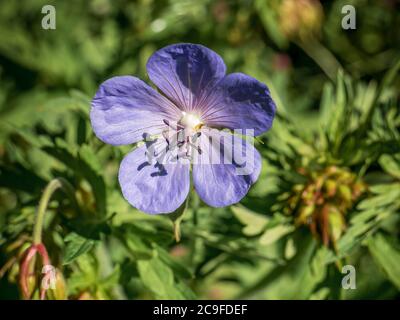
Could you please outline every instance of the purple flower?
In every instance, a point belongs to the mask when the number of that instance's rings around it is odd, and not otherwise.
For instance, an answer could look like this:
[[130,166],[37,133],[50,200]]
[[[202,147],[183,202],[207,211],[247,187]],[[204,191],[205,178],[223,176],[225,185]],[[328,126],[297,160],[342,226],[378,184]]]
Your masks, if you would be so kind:
[[98,138],[106,143],[114,145],[124,145],[145,141],[123,159],[119,172],[119,182],[124,196],[131,205],[147,213],[154,214],[174,212],[185,200],[191,187],[190,171],[192,171],[193,184],[201,199],[207,204],[214,207],[221,207],[239,202],[247,193],[250,187],[258,178],[261,168],[261,157],[250,142],[240,136],[220,129],[245,130],[244,134],[260,135],[271,127],[276,108],[266,85],[242,73],[225,74],[226,67],[221,57],[213,51],[201,45],[189,44],[174,44],[161,49],[153,54],[148,61],[147,68],[148,76],[161,92],[157,91],[136,77],[128,76],[120,76],[112,78],[102,83],[92,102],[90,117],[93,129]]

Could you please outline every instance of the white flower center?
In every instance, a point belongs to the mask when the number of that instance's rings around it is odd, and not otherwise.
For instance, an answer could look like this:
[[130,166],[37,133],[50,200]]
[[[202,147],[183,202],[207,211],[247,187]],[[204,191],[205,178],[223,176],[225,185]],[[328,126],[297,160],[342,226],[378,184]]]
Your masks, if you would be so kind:
[[203,126],[203,122],[201,121],[200,117],[194,114],[190,113],[182,112],[182,116],[179,122],[179,124],[189,131],[194,132],[198,130]]

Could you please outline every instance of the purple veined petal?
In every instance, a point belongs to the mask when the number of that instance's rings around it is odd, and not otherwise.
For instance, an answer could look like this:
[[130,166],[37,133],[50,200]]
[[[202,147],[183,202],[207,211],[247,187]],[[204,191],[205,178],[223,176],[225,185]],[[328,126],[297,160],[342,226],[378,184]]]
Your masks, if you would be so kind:
[[221,207],[230,205],[239,202],[246,195],[252,184],[254,184],[258,178],[261,168],[261,156],[251,143],[242,139],[243,138],[221,131],[214,130],[206,132],[203,131],[200,139],[201,154],[198,154],[193,165],[193,178],[194,186],[201,199],[207,204],[214,207]]
[[179,119],[181,112],[173,103],[138,78],[130,76],[118,76],[103,82],[92,101],[90,116],[92,127],[97,137],[104,142],[113,145],[121,145],[134,143],[143,140],[144,135],[149,135],[158,134],[166,127],[164,120],[176,121]]
[[[126,156],[121,163],[119,171],[119,181],[124,198],[134,207],[148,214],[156,214],[171,213],[181,206],[185,200],[189,192],[190,184],[190,163],[186,161],[171,162],[169,158],[164,161],[153,161],[148,158],[148,146],[144,145],[137,148]],[[161,153],[161,148],[157,148],[157,153]]]
[[167,96],[178,106],[185,111],[195,110],[201,107],[202,103],[206,98],[208,94],[215,84],[225,76],[226,67],[221,57],[213,51],[201,45],[181,43],[168,46],[156,51],[149,59],[147,63],[147,72],[152,82]]
[[206,108],[201,116],[206,125],[214,127],[234,129],[253,129],[256,136],[270,129],[275,115],[276,107],[274,102],[266,85],[251,77],[240,73],[234,73],[226,76],[217,86],[207,100],[207,104]]

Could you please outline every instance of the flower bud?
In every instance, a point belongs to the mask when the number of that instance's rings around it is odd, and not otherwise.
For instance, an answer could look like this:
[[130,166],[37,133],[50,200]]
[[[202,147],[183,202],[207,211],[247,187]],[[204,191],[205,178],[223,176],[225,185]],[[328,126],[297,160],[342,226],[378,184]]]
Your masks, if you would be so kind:
[[[304,172],[304,176],[308,177],[308,181],[306,185],[294,185],[286,203],[285,203],[283,211],[289,214],[295,214],[295,225],[307,225],[314,236],[321,239],[326,246],[331,244],[335,245],[336,241],[341,237],[346,227],[345,216],[348,211],[356,202],[362,193],[366,191],[367,186],[364,182],[357,180],[357,176],[347,168],[343,168],[335,166],[329,166],[318,170],[312,169],[310,173]],[[280,200],[285,201],[285,199]]]
[[352,193],[350,187],[347,185],[339,185],[338,190],[339,195],[341,196],[346,203],[346,204],[351,203],[352,199]]
[[325,181],[324,188],[326,192],[327,197],[331,197],[335,196],[335,195],[337,191],[337,186],[336,181],[331,179],[328,179]]
[[359,196],[367,190],[367,189],[366,185],[362,182],[361,181],[357,181],[357,182],[353,184],[352,193],[352,198],[353,200],[357,200]]
[[60,270],[56,269],[55,275],[55,279],[54,288],[50,287],[47,291],[47,295],[48,299],[53,300],[66,300],[67,298],[67,293],[65,280],[62,273],[61,274]]
[[309,218],[311,216],[315,209],[315,205],[309,205],[307,206],[302,206],[299,210],[299,214],[296,220],[296,224],[308,224]]
[[289,38],[299,38],[303,40],[313,35],[319,35],[321,28],[323,17],[323,8],[319,1],[315,0],[283,0],[279,9],[280,23],[281,31]]
[[29,297],[33,297],[37,295],[37,292],[35,292],[37,284],[37,279],[35,275],[31,274],[32,275],[28,275],[26,279],[27,287],[27,292]]
[[345,228],[345,221],[343,215],[337,209],[333,208],[332,207],[329,213],[329,223],[331,241],[332,240],[334,244],[341,236]]

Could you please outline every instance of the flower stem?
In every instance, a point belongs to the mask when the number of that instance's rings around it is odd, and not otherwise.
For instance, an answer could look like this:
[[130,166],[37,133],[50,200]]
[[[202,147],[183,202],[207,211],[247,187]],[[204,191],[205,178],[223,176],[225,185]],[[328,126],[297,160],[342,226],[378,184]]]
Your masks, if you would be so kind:
[[329,78],[333,81],[335,81],[337,72],[340,69],[342,69],[342,67],[338,61],[332,53],[319,42],[316,38],[312,38],[307,41],[295,41],[295,44],[301,48],[310,58],[314,60]]
[[[197,230],[198,226],[198,218],[199,198],[197,194],[196,194],[194,190],[193,189],[192,202],[192,226],[193,230]],[[201,245],[201,240],[198,236],[194,236],[191,241],[191,242],[190,262],[193,269],[194,270],[196,270],[196,253],[198,250],[200,243]]]
[[180,242],[181,238],[180,223],[180,221],[175,222],[173,224],[174,236],[175,240],[177,243]]
[[77,204],[73,187],[71,185],[68,181],[62,178],[55,178],[49,182],[44,191],[40,200],[36,216],[33,233],[33,244],[36,245],[42,243],[42,231],[43,227],[44,217],[47,207],[52,195],[57,189],[61,188],[70,199],[75,207],[78,207]]
[[174,236],[176,242],[180,242],[181,236],[180,224],[182,220],[183,216],[186,212],[188,206],[189,196],[188,196],[182,205],[174,212],[170,214],[169,213],[169,218],[170,218],[173,224],[173,228]]
[[177,214],[177,215],[173,221],[174,236],[175,240],[177,243],[180,242],[181,238],[181,232],[180,225],[184,214],[185,214],[188,207],[189,196],[188,196],[183,205],[184,206],[180,208]]

